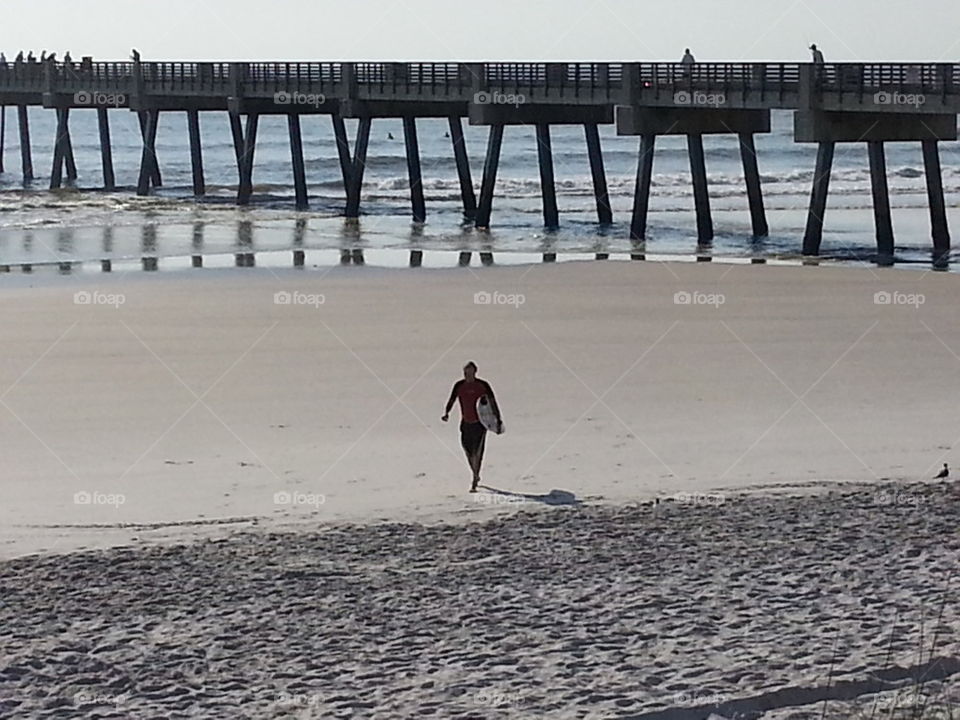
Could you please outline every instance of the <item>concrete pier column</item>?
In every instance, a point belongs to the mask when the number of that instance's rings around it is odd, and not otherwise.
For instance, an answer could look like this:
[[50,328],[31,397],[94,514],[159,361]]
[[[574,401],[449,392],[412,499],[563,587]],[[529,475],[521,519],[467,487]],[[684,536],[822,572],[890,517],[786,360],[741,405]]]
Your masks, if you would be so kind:
[[555,180],[550,131],[550,126],[546,123],[537,123],[536,128],[536,134],[543,206],[544,223],[546,228],[553,229],[559,227],[559,219],[555,185]]
[[241,181],[238,189],[237,204],[242,205],[249,204],[253,189],[253,175],[254,159],[259,117],[258,113],[248,113],[246,121],[246,127],[243,136],[243,151],[241,159]]
[[140,114],[145,116],[143,130],[143,142],[140,167],[137,188],[137,195],[144,196],[149,194],[151,183],[159,174],[156,170],[157,160],[155,148],[159,111],[152,110]]
[[835,145],[833,141],[822,141],[819,145],[815,173],[812,187],[810,203],[803,242],[803,247],[802,251],[804,255],[819,255],[822,238],[824,217],[826,206]]
[[[152,143],[154,160],[149,181],[155,187],[162,187],[162,180],[160,172],[158,159],[156,157],[155,148],[156,128],[154,128],[153,139]],[[140,126],[142,139],[146,143],[149,116],[155,114],[158,120],[159,111],[141,111],[137,113]]]
[[711,214],[702,136],[698,134],[687,134],[687,141],[693,186],[698,240],[698,244],[705,245],[711,244],[714,234]]
[[946,214],[938,145],[937,140],[922,140],[922,146],[927,190],[935,261],[948,256],[950,249],[950,237]]
[[603,225],[607,225],[613,223],[612,210],[610,204],[599,134],[597,123],[586,123],[584,127],[596,203],[599,223]]
[[415,117],[406,115],[403,119],[404,136],[413,218],[414,222],[424,222],[426,218],[425,201],[422,180],[420,156]]
[[361,193],[372,121],[372,117],[362,117],[359,121],[353,157],[349,177],[346,210],[345,214],[347,218],[358,218],[360,213]]
[[108,108],[104,107],[98,107],[97,109],[102,171],[103,179],[103,187],[107,190],[112,190],[116,187],[114,170],[112,156],[112,147],[109,121]]
[[297,210],[306,210],[309,206],[304,163],[300,116],[292,113],[287,115],[292,167],[295,189],[296,206]]
[[4,163],[5,139],[6,131],[6,106],[0,106],[0,173],[5,172]]
[[631,240],[644,241],[646,230],[649,202],[656,135],[641,135],[636,184],[630,234]]
[[753,233],[754,238],[768,237],[769,231],[763,201],[754,137],[752,133],[740,133],[739,138],[741,159],[743,166]]
[[66,174],[68,181],[74,182],[78,176],[77,168],[74,156],[72,142],[69,129],[69,108],[64,108],[65,117],[64,154],[64,161],[66,168]]
[[50,178],[50,190],[57,189],[62,186],[63,170],[65,155],[65,141],[67,130],[68,115],[66,109],[58,108],[55,110],[57,121],[52,166]]
[[463,207],[464,218],[474,221],[477,211],[477,203],[473,186],[468,156],[464,139],[461,121],[459,117],[452,116],[448,118],[451,139],[456,162]]
[[489,228],[492,205],[502,143],[504,128],[504,124],[494,124],[490,126],[485,162],[481,184],[481,189],[475,224],[477,228]]
[[878,257],[881,264],[892,264],[894,251],[894,241],[885,158],[884,146],[882,141],[869,141],[867,145],[871,178]]
[[18,110],[19,138],[20,143],[22,175],[23,183],[26,184],[30,182],[34,179],[30,138],[28,113],[27,106],[19,105]]
[[345,193],[349,193],[349,188],[351,169],[351,158],[348,138],[343,118],[337,115],[332,115],[332,120],[338,153],[339,160]]
[[199,197],[205,195],[205,183],[202,153],[202,145],[200,129],[199,110],[188,110],[187,114],[191,161],[193,190],[194,196]]
[[241,170],[244,146],[242,122],[239,113],[228,112],[228,116],[237,165],[238,171],[238,182],[242,180],[242,172]]

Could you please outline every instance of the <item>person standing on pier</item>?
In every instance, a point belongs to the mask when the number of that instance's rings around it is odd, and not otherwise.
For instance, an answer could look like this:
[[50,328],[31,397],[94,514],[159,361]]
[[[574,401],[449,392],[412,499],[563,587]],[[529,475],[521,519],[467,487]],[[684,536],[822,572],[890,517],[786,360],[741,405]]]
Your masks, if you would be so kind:
[[822,65],[825,63],[823,54],[818,48],[815,43],[810,45],[810,49],[812,54],[812,60],[813,64],[818,65]]
[[464,378],[456,382],[449,397],[442,420],[447,423],[454,402],[459,400],[461,412],[461,444],[473,474],[471,493],[476,492],[479,483],[485,443],[486,429],[478,414],[477,405],[481,398],[486,396],[502,429],[502,420],[499,407],[490,383],[476,377],[477,367],[471,360],[463,368]]
[[691,52],[690,48],[686,48],[683,56],[681,60],[682,72],[683,76],[689,78],[692,74],[693,66],[696,62],[695,58]]
[[134,47],[131,52],[131,60],[136,63],[140,62],[141,58],[139,51]]

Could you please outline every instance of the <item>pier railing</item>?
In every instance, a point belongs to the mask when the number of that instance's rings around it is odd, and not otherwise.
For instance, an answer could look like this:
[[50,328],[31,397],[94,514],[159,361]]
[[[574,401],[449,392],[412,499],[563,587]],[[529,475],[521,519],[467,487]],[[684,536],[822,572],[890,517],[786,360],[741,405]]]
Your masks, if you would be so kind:
[[290,91],[322,93],[331,99],[472,101],[477,92],[523,95],[526,102],[589,104],[675,104],[677,92],[723,93],[739,106],[797,108],[805,76],[813,77],[812,97],[862,98],[879,93],[911,93],[938,97],[940,106],[960,101],[960,63],[836,63],[817,66],[797,63],[542,63],[246,62],[94,62],[87,59],[79,63],[8,62],[0,66],[0,100],[9,104],[41,104],[41,95],[69,95],[79,92],[120,92],[135,96],[259,96]]

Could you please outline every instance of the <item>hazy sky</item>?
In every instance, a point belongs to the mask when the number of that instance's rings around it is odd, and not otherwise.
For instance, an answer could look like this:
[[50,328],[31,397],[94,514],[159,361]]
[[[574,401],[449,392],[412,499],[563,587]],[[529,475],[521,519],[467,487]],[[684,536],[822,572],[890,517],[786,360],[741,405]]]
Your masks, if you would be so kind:
[[688,44],[699,60],[807,60],[809,42],[818,42],[829,61],[894,60],[960,61],[960,0],[660,0],[404,0],[160,0],[152,2],[141,0],[5,1],[0,28],[0,46],[10,59],[20,49],[71,51],[75,58],[88,54],[105,59],[124,59],[135,45],[146,59],[233,59],[558,60],[676,60]]

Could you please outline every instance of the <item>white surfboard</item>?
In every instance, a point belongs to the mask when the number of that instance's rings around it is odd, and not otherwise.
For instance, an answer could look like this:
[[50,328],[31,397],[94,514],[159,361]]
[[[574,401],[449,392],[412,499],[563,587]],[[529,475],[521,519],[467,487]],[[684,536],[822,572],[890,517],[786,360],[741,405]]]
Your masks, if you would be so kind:
[[503,422],[499,422],[488,397],[485,395],[478,400],[477,409],[477,413],[480,421],[488,431],[498,434],[502,434],[504,430]]

